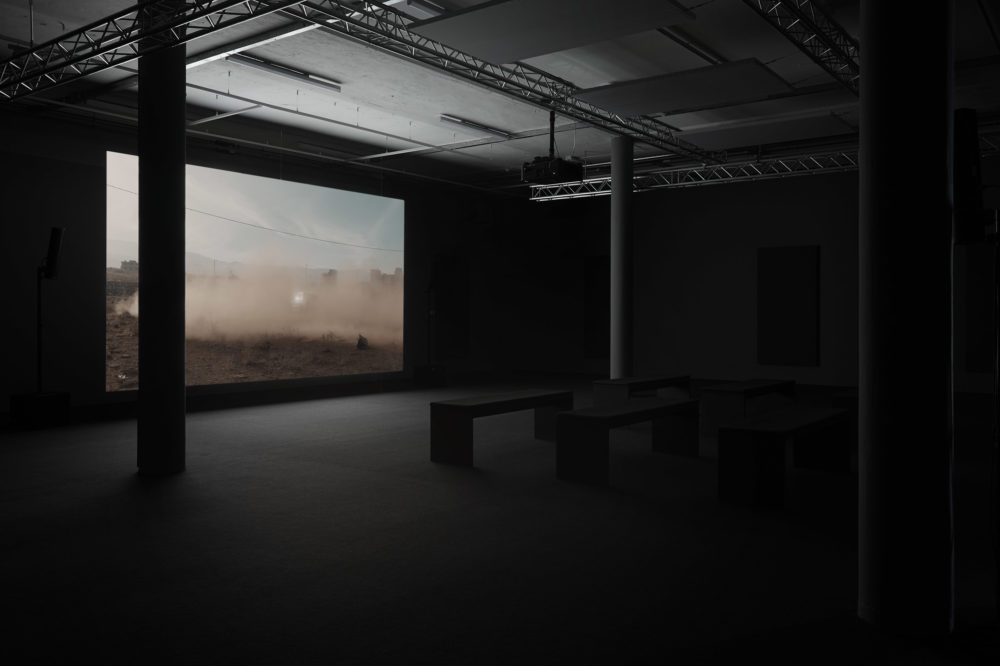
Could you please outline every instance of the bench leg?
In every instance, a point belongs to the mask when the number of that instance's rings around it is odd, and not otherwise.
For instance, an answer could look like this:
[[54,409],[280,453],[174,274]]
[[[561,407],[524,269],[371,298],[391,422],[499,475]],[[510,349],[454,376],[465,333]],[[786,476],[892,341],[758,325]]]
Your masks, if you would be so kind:
[[660,418],[653,419],[652,426],[652,448],[653,452],[695,457],[699,456],[699,413],[696,408],[680,412],[676,412]]
[[796,438],[793,443],[793,455],[794,467],[822,471],[838,474],[848,474],[851,470],[851,443],[850,420],[845,418],[822,429]]
[[473,466],[473,418],[454,410],[450,410],[444,405],[437,405],[431,404],[430,445],[430,457],[433,462],[444,463],[467,466]]
[[607,429],[594,427],[584,419],[574,419],[570,413],[563,413],[558,420],[556,459],[557,476],[561,480],[604,486],[609,485],[609,434]]
[[706,392],[700,400],[700,422],[702,441],[699,452],[702,457],[713,458],[718,457],[718,436],[720,424],[739,421],[745,419],[745,402],[742,394],[737,394]]
[[781,508],[784,503],[785,477],[785,438],[721,427],[718,436],[718,495],[720,500],[737,504],[775,508]]
[[534,410],[534,438],[544,440],[555,441],[557,437],[557,415],[560,408],[554,405],[538,406]]

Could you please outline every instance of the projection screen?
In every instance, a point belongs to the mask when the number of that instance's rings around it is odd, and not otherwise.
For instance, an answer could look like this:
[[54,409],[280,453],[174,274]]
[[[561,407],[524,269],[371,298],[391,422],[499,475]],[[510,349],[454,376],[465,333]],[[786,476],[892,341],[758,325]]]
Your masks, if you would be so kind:
[[[404,201],[190,165],[186,168],[186,367],[188,385],[207,385],[401,371],[403,366]],[[134,155],[107,153],[106,340],[106,391],[138,389],[138,318],[140,314],[138,248],[138,160]]]

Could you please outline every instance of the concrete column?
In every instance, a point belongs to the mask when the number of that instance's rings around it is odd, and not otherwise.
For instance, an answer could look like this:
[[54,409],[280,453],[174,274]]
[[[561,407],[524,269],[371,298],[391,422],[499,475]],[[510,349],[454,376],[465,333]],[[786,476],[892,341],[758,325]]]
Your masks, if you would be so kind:
[[[185,49],[183,44],[154,52],[139,59],[139,276],[140,292],[139,347],[138,462],[139,474],[162,475],[180,472],[185,468],[186,425],[185,416]],[[158,17],[150,16],[147,20],[156,21]]]
[[610,276],[611,288],[610,311],[610,379],[632,376],[633,372],[633,237],[632,204],[633,170],[633,141],[630,137],[618,136],[612,139],[612,173],[610,255]]
[[[887,632],[914,635],[940,635],[948,632],[952,616],[952,564],[949,478],[951,362],[951,181],[952,1],[933,0],[900,20],[901,6],[878,0],[861,0],[862,43],[859,251],[859,617]],[[919,36],[919,64],[912,59],[914,36]],[[920,127],[917,136],[905,128]]]

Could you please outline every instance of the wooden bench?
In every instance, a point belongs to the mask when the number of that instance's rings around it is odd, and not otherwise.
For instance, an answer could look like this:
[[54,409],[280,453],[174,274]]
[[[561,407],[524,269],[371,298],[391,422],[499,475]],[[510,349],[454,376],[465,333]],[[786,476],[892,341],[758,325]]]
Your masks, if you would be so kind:
[[646,377],[635,377],[601,380],[593,381],[594,403],[596,407],[616,406],[625,403],[630,399],[639,395],[655,393],[660,397],[669,398],[667,394],[660,394],[659,389],[674,389],[674,398],[685,399],[690,398],[690,375],[667,377],[656,376]]
[[690,400],[669,402],[654,398],[639,398],[614,407],[597,407],[560,413],[557,418],[557,444],[556,453],[557,475],[560,479],[605,486],[609,484],[610,429],[652,420],[652,451],[685,455],[697,455],[698,441],[698,401]]
[[507,393],[472,397],[430,403],[430,456],[432,461],[469,466],[473,465],[473,419],[487,416],[535,408],[534,434],[538,439],[556,440],[556,414],[560,411],[573,409],[573,393],[569,391],[553,391],[525,390]]
[[702,455],[713,458],[717,456],[717,440],[719,424],[741,421],[757,414],[790,407],[794,403],[795,380],[753,379],[748,381],[730,382],[703,387],[700,392],[702,403],[701,413]]
[[719,427],[718,450],[718,497],[724,501],[755,506],[780,507],[784,504],[786,471],[790,467],[817,469],[844,474],[850,470],[850,420],[847,410],[818,407],[796,407],[755,416],[740,423],[726,424]]

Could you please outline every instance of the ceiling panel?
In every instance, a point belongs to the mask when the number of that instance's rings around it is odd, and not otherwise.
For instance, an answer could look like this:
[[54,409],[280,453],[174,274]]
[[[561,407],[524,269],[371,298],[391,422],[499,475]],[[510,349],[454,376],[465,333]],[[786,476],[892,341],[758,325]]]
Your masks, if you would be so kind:
[[[106,17],[137,4],[136,0],[89,0],[85,2],[62,0],[34,0],[33,5],[26,0],[4,0],[0,5],[0,38],[10,38],[26,44],[30,41],[32,34],[36,45],[52,40],[78,28]],[[0,60],[10,56],[10,52],[0,53]]]
[[625,116],[635,116],[660,112],[667,113],[756,100],[790,91],[790,86],[754,58],[741,61],[708,66],[686,71],[594,88],[580,92],[577,97],[584,101]]
[[[817,137],[841,137],[857,130],[858,98],[842,88],[786,38],[742,2],[711,0],[435,0],[446,12],[440,18],[410,24],[413,31],[491,61],[518,60],[582,89],[584,100],[621,115],[648,114],[677,129],[679,137],[708,150],[728,150],[801,140],[804,147],[815,146]],[[191,129],[272,146],[325,152],[340,158],[355,156],[392,168],[427,174],[451,173],[456,179],[479,183],[514,179],[523,162],[548,153],[548,109],[518,100],[455,75],[344,36],[327,26],[308,26],[279,11],[188,43],[189,61],[238,52],[341,82],[341,93],[326,92],[270,72],[253,71],[221,59],[188,69],[188,120],[208,119]],[[1000,106],[996,61],[1000,48],[985,19],[999,16],[1000,0],[982,0],[957,9],[959,65],[956,75],[956,103],[994,114]],[[135,86],[121,91],[109,83],[134,74],[135,62],[45,91],[39,96],[92,110],[100,108],[133,119],[135,115]],[[36,43],[131,5],[136,0],[34,0]],[[587,127],[560,115],[557,119],[556,154],[607,166],[612,131]],[[0,0],[0,35],[16,48],[31,34],[27,0]],[[822,4],[856,37],[858,0],[823,0]],[[507,141],[479,130],[440,122],[446,113],[512,134]],[[664,157],[665,150],[636,141],[635,158],[673,164],[684,160]],[[387,0],[383,6],[426,17],[402,0]],[[212,115],[239,112],[223,119]]]
[[651,30],[601,42],[528,59],[524,62],[572,83],[581,88],[592,88],[619,82],[701,67],[710,63],[655,30]]
[[360,107],[363,122],[366,109],[380,110],[432,126],[449,127],[439,123],[441,113],[455,115],[512,133],[548,125],[547,111],[466,81],[320,30],[302,34],[252,50],[248,54],[328,77],[342,83],[342,93],[331,100]]
[[987,2],[955,2],[955,13],[956,31],[962,37],[955,40],[955,56],[958,61],[1000,56],[1000,40],[996,32],[1000,24],[1000,2],[992,0]]
[[956,91],[955,96],[955,106],[960,107],[987,108],[991,107],[995,108],[1000,107],[1000,88],[997,84],[1000,80],[1000,63],[995,58],[972,63],[959,67],[955,74]]
[[697,7],[698,20],[684,26],[684,30],[699,41],[708,45],[726,61],[736,61],[748,58],[756,58],[794,87],[831,82],[831,77],[789,40],[782,35],[745,3],[737,0],[706,2]]
[[482,4],[465,11],[450,13],[439,18],[413,24],[408,28],[413,32],[492,63],[509,63],[642,31],[692,20],[694,15],[671,0],[618,0],[611,4],[605,0],[502,0]]
[[820,115],[824,113],[845,113],[857,111],[858,98],[841,86],[805,94],[798,94],[778,99],[772,99],[664,116],[663,120],[673,127],[686,131],[709,130],[719,126],[755,122],[770,117],[783,117],[813,115]]
[[698,132],[684,132],[681,137],[707,150],[717,151],[820,138],[847,134],[851,134],[854,130],[835,114],[822,116],[791,119],[782,119]]

